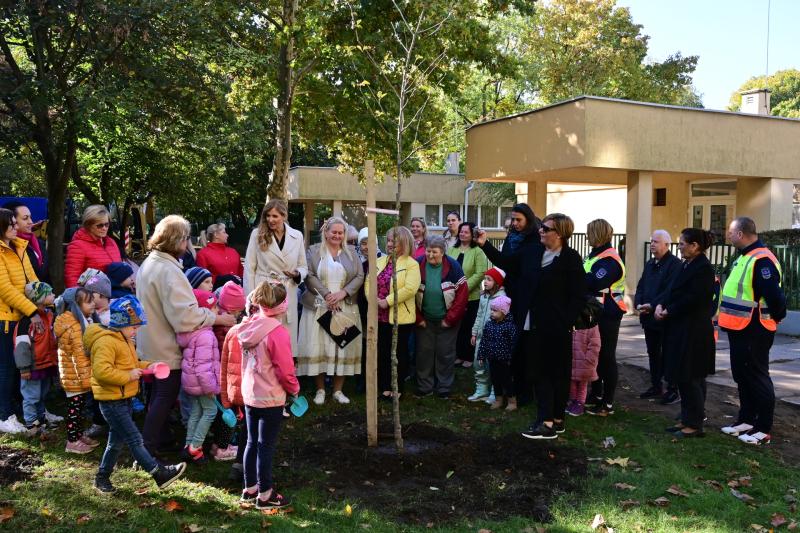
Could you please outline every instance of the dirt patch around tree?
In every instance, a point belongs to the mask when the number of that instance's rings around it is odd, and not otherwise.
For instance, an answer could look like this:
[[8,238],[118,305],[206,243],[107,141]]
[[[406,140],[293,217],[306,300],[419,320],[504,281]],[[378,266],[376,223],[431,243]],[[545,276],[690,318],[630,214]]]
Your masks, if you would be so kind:
[[559,495],[577,490],[577,481],[587,474],[585,452],[565,446],[522,439],[518,433],[498,438],[457,434],[447,429],[422,423],[411,423],[404,427],[405,452],[398,455],[388,426],[379,428],[382,436],[379,448],[367,448],[364,437],[366,431],[362,421],[353,414],[342,413],[321,418],[314,427],[342,429],[317,432],[304,441],[284,442],[285,451],[279,454],[292,468],[291,487],[313,487],[343,502],[354,502],[399,522],[422,525],[466,518],[494,519],[515,515],[546,522],[551,519],[549,506]]
[[33,452],[26,450],[4,446],[0,446],[0,486],[7,486],[19,481],[23,481],[28,479],[33,475],[35,468],[43,464],[42,460]]

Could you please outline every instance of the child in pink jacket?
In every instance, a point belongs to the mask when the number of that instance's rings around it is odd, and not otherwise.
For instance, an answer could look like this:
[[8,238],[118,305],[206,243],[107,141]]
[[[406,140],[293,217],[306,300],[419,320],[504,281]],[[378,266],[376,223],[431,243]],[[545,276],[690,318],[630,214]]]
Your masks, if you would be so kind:
[[[181,366],[181,386],[190,399],[191,413],[187,422],[187,429],[185,445],[182,455],[183,459],[195,465],[201,465],[208,462],[203,452],[203,443],[217,412],[215,397],[220,391],[220,354],[217,340],[211,325],[194,331],[179,333],[176,338],[183,355]],[[199,306],[217,312],[217,300],[211,292],[195,289],[194,294]]]
[[598,325],[588,329],[578,329],[573,332],[572,369],[572,378],[570,390],[570,400],[567,407],[567,414],[574,416],[581,416],[584,412],[584,404],[587,392],[588,384],[598,379],[596,371],[601,344],[601,340]]
[[272,475],[272,462],[287,395],[296,396],[300,389],[295,373],[290,334],[280,321],[280,316],[286,312],[288,301],[283,285],[272,286],[267,280],[256,287],[249,299],[261,309],[248,320],[242,323],[237,332],[237,340],[241,345],[242,359],[241,364],[242,372],[241,391],[245,407],[248,437],[244,455],[244,488],[241,501],[255,501],[256,509],[275,509],[289,506],[289,500],[274,489]]

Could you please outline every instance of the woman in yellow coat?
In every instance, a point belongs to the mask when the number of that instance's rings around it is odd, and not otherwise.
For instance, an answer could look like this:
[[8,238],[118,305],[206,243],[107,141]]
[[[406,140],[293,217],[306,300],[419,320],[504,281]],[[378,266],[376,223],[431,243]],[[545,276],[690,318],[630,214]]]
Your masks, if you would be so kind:
[[12,211],[0,208],[0,433],[22,433],[26,428],[17,418],[16,413],[21,413],[19,393],[20,389],[19,374],[14,359],[13,333],[17,322],[24,317],[30,317],[34,327],[43,328],[42,320],[37,313],[37,306],[25,297],[24,288],[27,283],[38,280],[26,250],[29,242],[17,237],[16,219]]

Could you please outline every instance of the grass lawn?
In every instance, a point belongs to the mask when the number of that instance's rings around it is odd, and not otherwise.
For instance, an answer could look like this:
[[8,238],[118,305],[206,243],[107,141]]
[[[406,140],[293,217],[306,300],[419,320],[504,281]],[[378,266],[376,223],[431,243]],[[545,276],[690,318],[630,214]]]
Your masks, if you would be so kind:
[[[768,530],[778,523],[776,530],[790,530],[800,519],[794,500],[800,487],[800,470],[795,460],[785,461],[774,449],[748,447],[716,430],[728,420],[710,418],[707,438],[676,442],[662,429],[670,424],[676,405],[655,413],[646,402],[621,400],[622,408],[606,420],[588,416],[568,420],[567,432],[554,443],[533,443],[550,449],[554,455],[573,451],[588,461],[588,473],[571,480],[577,489],[564,493],[555,493],[549,507],[553,522],[543,524],[496,509],[497,514],[480,517],[456,510],[418,523],[397,519],[397,509],[370,501],[369,490],[359,500],[346,497],[347,491],[325,490],[328,473],[302,462],[304,443],[331,430],[323,422],[344,409],[356,420],[363,411],[363,397],[354,396],[351,406],[313,406],[304,418],[291,421],[283,430],[274,473],[279,489],[294,498],[293,512],[269,516],[238,506],[238,490],[227,483],[228,463],[212,463],[202,469],[190,469],[184,479],[160,493],[146,474],[120,466],[112,478],[120,492],[108,499],[95,494],[91,484],[102,450],[83,457],[65,455],[63,431],[48,441],[2,435],[0,446],[33,450],[43,462],[29,479],[9,483],[0,478],[0,530],[23,531],[262,531],[470,531],[489,530],[493,532],[587,531],[598,513],[614,531],[705,532]],[[463,394],[450,400],[404,398],[402,403],[404,423],[418,422],[450,429],[462,438],[497,437],[497,453],[530,443],[518,435],[533,414],[529,406],[514,414],[490,412],[487,405],[466,403]],[[452,479],[444,475],[435,490],[409,488],[397,478],[397,493],[421,503],[446,497]],[[639,386],[637,370],[625,369],[620,384],[629,391]],[[484,481],[476,490],[492,496],[504,490],[502,481]],[[457,391],[467,391],[469,373],[460,370]],[[615,447],[604,448],[605,437],[614,437]],[[385,406],[382,421],[389,422],[390,414]],[[544,477],[538,481],[545,486],[553,480]],[[348,472],[333,472],[343,481]],[[736,497],[731,488],[747,496]],[[455,466],[453,480],[460,474]]]

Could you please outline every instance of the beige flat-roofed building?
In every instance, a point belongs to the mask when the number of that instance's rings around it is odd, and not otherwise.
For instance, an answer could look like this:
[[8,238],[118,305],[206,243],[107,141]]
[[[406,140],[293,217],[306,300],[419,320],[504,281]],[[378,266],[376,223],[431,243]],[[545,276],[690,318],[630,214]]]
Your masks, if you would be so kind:
[[[493,182],[515,182],[519,201],[527,201],[541,217],[554,202],[550,197],[555,191],[564,196],[571,190],[584,194],[578,218],[586,218],[584,206],[592,188],[616,190],[618,194],[596,194],[594,208],[600,217],[605,213],[624,213],[625,227],[615,227],[615,231],[626,232],[628,280],[627,294],[632,297],[645,259],[643,248],[653,229],[667,229],[676,240],[681,229],[692,226],[723,232],[732,218],[743,214],[754,219],[759,230],[790,228],[795,223],[800,179],[800,121],[786,118],[679,107],[584,96],[538,109],[476,125],[467,130],[466,180]],[[580,225],[575,232],[586,231]]]

